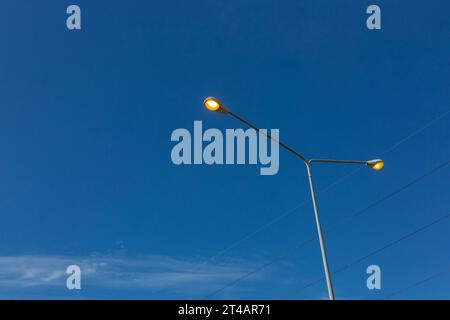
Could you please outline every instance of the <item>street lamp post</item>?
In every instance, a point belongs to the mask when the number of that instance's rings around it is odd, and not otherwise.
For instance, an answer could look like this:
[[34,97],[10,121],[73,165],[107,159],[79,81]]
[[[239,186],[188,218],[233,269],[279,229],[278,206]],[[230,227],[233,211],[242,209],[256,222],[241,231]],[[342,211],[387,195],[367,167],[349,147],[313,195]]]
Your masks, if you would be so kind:
[[320,246],[326,282],[328,291],[329,299],[334,301],[334,293],[326,252],[320,220],[312,177],[311,168],[311,163],[326,163],[349,164],[367,165],[370,169],[379,170],[384,166],[383,160],[377,159],[366,161],[343,160],[325,159],[308,159],[285,144],[274,138],[269,134],[262,131],[257,127],[234,113],[226,107],[217,99],[212,97],[209,97],[204,100],[204,105],[208,110],[228,114],[264,135],[298,157],[304,162],[306,166],[311,194],[315,216],[315,218]]

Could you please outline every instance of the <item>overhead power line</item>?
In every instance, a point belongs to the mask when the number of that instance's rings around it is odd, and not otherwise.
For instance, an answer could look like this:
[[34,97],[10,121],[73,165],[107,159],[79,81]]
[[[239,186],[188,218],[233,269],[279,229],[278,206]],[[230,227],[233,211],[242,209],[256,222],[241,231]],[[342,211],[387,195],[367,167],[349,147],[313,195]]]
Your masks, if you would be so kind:
[[421,285],[436,278],[444,275],[448,273],[450,273],[450,268],[448,268],[441,271],[433,274],[423,279],[417,281],[407,286],[393,292],[387,295],[384,299],[389,299],[394,296],[411,290],[412,289]]
[[[450,217],[450,213],[447,214],[430,222],[399,238],[390,242],[375,250],[337,269],[336,271],[332,272],[332,275],[338,274],[367,259],[368,258],[373,256],[393,246],[394,246],[403,241],[414,236],[419,233],[445,220]],[[314,285],[324,280],[326,278],[322,277],[318,279],[309,283],[300,289],[294,294],[297,294],[305,289]]]
[[[242,237],[211,256],[209,260],[213,260],[239,245],[259,233],[294,213],[298,209],[302,206],[309,200],[306,196],[305,199],[294,207],[286,211],[255,230],[247,234]],[[422,132],[426,129],[430,127],[437,122],[441,120],[450,114],[450,108],[424,125],[417,129],[412,132],[392,145],[379,155],[381,157],[391,152],[404,143]],[[344,175],[333,182],[323,189],[319,190],[318,194],[322,194],[326,192],[360,170],[362,168],[357,168]]]
[[[325,230],[323,234],[329,234],[336,231],[341,227],[351,222],[358,217],[364,214],[371,209],[384,202],[392,198],[408,188],[418,183],[427,177],[432,175],[441,170],[450,164],[450,160],[447,160],[423,174],[413,179],[394,191],[389,193],[365,207],[359,210],[351,215],[344,218],[337,223],[332,227]],[[208,294],[204,299],[207,299],[234,285],[252,275],[267,268],[277,262],[297,252],[307,245],[315,240],[314,236],[311,237],[300,243],[285,249],[283,253],[258,267],[228,283],[222,287]]]

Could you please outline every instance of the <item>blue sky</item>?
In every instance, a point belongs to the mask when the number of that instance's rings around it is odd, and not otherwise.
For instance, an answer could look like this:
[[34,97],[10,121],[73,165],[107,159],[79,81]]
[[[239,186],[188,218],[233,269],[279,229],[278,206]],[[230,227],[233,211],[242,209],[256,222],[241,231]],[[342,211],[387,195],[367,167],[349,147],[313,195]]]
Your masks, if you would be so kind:
[[[202,298],[256,269],[261,269],[211,297],[215,298],[318,299],[327,297],[324,281],[303,290],[299,289],[323,275],[318,239],[264,268],[260,268],[293,246],[315,236],[315,226],[304,165],[296,158],[280,149],[280,172],[273,176],[260,176],[257,165],[175,166],[170,159],[172,130],[179,128],[193,129],[194,120],[202,120],[204,128],[236,128],[242,126],[231,118],[204,110],[202,100],[209,95],[220,97],[232,110],[263,128],[279,128],[281,139],[308,157],[366,159],[383,157],[387,165],[379,172],[345,166],[323,165],[313,168],[323,229],[338,225],[336,232],[325,236],[332,272],[450,212],[449,169],[448,165],[371,208],[347,224],[338,223],[449,160],[450,89],[449,1],[376,1],[382,12],[382,30],[370,31],[365,27],[367,1],[273,1],[263,0],[217,1],[5,1],[0,3],[0,298],[147,298]],[[333,276],[336,298],[377,299],[450,267],[448,220],[443,221]],[[405,299],[450,299],[450,274],[445,274],[392,298]],[[76,263],[82,268],[82,290],[70,291],[65,288],[65,267]],[[68,31],[65,25],[67,5],[77,3],[82,9],[82,31]],[[366,287],[366,267],[372,263],[382,267],[382,290],[370,292]]]

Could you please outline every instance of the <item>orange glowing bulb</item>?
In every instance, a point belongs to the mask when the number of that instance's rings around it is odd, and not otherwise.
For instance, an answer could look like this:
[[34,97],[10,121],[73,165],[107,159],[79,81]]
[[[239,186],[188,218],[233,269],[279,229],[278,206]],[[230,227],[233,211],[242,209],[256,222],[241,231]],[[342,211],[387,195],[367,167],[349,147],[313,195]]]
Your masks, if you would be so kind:
[[218,111],[221,107],[221,106],[220,102],[216,99],[212,97],[209,97],[204,100],[204,104],[207,109],[211,111]]

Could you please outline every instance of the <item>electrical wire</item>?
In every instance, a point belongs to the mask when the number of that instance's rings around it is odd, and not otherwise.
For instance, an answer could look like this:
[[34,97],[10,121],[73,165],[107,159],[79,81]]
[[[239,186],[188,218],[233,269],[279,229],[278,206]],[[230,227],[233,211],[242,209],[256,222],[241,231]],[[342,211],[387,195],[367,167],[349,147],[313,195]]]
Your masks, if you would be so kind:
[[[324,234],[329,234],[336,231],[341,227],[351,222],[356,218],[362,215],[371,209],[393,197],[410,187],[416,184],[431,175],[441,170],[450,164],[450,160],[447,160],[423,174],[413,179],[394,191],[389,193],[360,210],[351,215],[344,218],[332,227],[324,231]],[[220,288],[208,294],[204,299],[207,299],[248,277],[270,266],[286,257],[291,255],[315,240],[315,236],[311,236],[310,238],[294,246],[288,247],[282,254],[251,271],[232,281]]]

